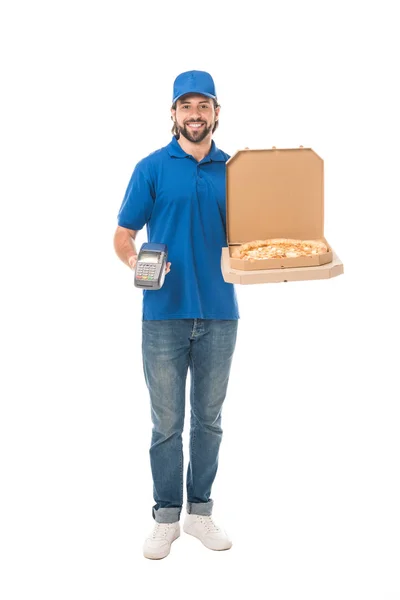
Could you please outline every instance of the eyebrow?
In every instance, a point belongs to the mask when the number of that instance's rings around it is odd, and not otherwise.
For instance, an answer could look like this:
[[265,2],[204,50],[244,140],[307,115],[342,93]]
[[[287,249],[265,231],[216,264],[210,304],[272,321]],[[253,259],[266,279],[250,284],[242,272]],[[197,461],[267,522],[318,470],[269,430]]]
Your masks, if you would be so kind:
[[[208,100],[203,100],[198,102],[199,104],[210,103],[210,100],[206,99]],[[189,100],[184,100],[179,102],[182,104],[187,104],[189,103],[190,105],[191,101]]]

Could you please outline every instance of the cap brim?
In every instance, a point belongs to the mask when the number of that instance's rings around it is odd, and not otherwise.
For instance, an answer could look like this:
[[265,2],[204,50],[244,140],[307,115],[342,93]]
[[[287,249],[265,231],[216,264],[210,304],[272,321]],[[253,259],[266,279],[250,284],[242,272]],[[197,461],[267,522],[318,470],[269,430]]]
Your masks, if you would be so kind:
[[174,98],[172,103],[174,104],[177,100],[183,96],[190,94],[193,94],[205,96],[214,99],[216,99],[216,96],[205,92],[202,92],[190,90],[180,94]]

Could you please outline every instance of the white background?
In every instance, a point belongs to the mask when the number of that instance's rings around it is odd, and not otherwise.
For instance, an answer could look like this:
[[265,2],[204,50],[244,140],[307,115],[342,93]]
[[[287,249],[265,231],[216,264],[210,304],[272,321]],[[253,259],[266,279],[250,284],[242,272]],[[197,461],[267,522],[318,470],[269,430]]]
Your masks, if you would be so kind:
[[[400,599],[400,444],[398,244],[399,157],[398,32],[392,2],[253,2],[152,2],[14,2],[2,3],[1,18],[1,346],[1,595],[4,600],[39,598],[44,599],[216,598],[229,597],[323,600]],[[230,552],[213,553],[184,533],[163,562],[143,559],[142,544],[151,527],[152,486],[148,453],[151,431],[149,402],[141,365],[141,294],[133,285],[132,273],[117,259],[112,246],[117,214],[135,162],[170,141],[172,83],[177,74],[191,68],[211,71],[222,108],[215,143],[230,154],[242,148],[311,146],[325,161],[325,235],[345,265],[345,275],[325,281],[236,286],[241,314],[237,344],[223,417],[224,436],[213,494],[216,518],[232,534],[234,545]],[[137,235],[138,246],[147,239],[145,228]]]

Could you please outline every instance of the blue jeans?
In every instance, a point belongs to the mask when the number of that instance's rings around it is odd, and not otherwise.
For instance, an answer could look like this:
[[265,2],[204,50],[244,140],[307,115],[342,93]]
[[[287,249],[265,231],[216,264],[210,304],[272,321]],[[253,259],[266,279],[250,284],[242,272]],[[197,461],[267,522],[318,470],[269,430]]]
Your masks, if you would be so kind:
[[182,433],[184,428],[186,379],[189,367],[191,372],[189,458],[186,481],[187,501],[187,513],[206,515],[212,514],[213,501],[210,496],[218,465],[218,455],[222,436],[221,421],[222,406],[226,395],[232,359],[236,343],[238,320],[175,319],[167,320],[142,320],[142,351],[145,380],[150,393],[151,413],[153,425],[150,452],[153,485],[154,505],[152,510],[153,518],[158,522],[174,522],[179,520],[183,502],[183,458]]

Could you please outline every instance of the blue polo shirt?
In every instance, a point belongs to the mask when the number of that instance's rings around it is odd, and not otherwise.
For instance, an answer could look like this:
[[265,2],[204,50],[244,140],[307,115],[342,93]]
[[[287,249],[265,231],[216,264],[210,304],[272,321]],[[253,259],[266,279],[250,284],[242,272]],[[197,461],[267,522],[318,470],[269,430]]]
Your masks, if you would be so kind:
[[221,248],[227,246],[226,225],[226,196],[225,163],[230,156],[218,149],[213,140],[209,154],[199,162],[183,150],[174,136],[168,145],[152,153],[137,164],[131,178],[118,214],[118,226],[140,231],[146,224],[148,242],[168,244],[168,257],[171,267],[160,290],[143,290],[143,320],[157,320],[194,318],[209,319],[239,319],[239,314],[234,284],[224,282],[221,270]]

